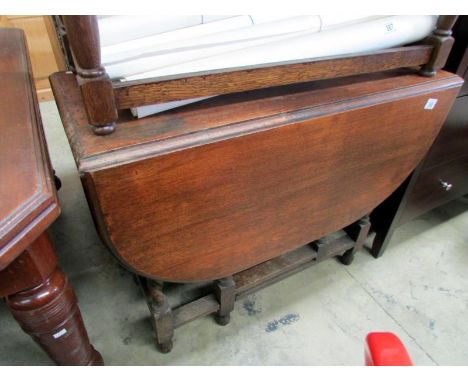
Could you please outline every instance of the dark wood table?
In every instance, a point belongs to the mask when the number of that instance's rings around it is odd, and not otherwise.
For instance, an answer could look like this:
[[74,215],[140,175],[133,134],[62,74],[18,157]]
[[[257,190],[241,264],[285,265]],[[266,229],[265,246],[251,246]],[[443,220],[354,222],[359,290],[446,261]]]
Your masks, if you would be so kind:
[[74,292],[66,276],[58,266],[55,251],[46,230],[60,214],[60,209],[40,117],[24,34],[20,29],[0,29],[0,79],[2,86],[0,108],[0,129],[2,136],[0,143],[0,297],[5,297],[8,307],[25,332],[29,334],[58,365],[103,365],[102,357],[90,344]]
[[[370,222],[367,215],[403,182],[425,154],[439,130],[462,84],[460,77],[442,71],[430,78],[419,76],[411,68],[393,71],[286,86],[225,95],[145,118],[135,119],[126,111],[121,112],[115,132],[105,137],[95,135],[89,124],[79,85],[73,73],[57,73],[51,76],[53,92],[98,231],[106,245],[127,269],[141,276],[155,330],[158,347],[163,353],[171,350],[174,329],[198,317],[214,313],[218,324],[227,324],[236,299],[325,258],[340,256],[342,263],[349,264],[366,237]],[[186,283],[208,281],[213,289],[209,294],[183,305],[171,306],[163,288],[171,282]],[[310,243],[315,251],[306,257],[288,256],[294,249]],[[344,228],[346,236],[333,236]]]

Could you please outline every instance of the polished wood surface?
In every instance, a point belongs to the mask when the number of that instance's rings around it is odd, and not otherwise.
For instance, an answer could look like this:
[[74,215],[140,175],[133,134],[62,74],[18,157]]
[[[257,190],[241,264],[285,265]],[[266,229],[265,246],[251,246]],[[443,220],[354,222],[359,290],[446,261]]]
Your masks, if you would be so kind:
[[34,339],[56,364],[61,365],[86,366],[103,365],[103,359],[90,343],[81,315],[74,292],[66,276],[57,265],[57,258],[52,244],[47,233],[43,233],[8,267],[0,273],[0,297],[6,297],[7,306],[24,331]]
[[31,289],[43,283],[47,279],[57,266],[57,258],[54,253],[54,248],[47,234],[42,233],[37,239],[12,262],[4,270],[0,271],[0,296],[5,297],[24,290]]
[[53,21],[52,16],[38,15],[5,15],[0,17],[0,27],[5,28],[19,28],[25,31],[28,47],[31,57],[32,70],[34,77],[35,85],[39,101],[45,101],[52,100],[53,96],[48,79],[48,76],[56,71],[65,69],[65,63],[61,47],[58,41]]
[[[154,153],[172,151],[211,140],[206,134],[211,136],[221,128],[228,128],[232,131],[241,129],[247,121],[268,118],[277,118],[280,123],[283,114],[296,110],[318,107],[333,103],[338,99],[359,99],[366,96],[370,98],[372,93],[384,93],[391,90],[406,89],[415,86],[431,86],[431,81],[454,77],[450,74],[442,72],[436,79],[418,78],[413,70],[399,70],[352,77],[341,78],[232,94],[217,97],[170,111],[142,119],[135,119],[128,113],[122,112],[117,122],[119,128],[110,136],[105,139],[94,134],[90,128],[75,76],[70,73],[57,73],[51,76],[51,82],[60,114],[74,155],[81,172],[129,162]],[[395,74],[400,74],[396,83]]]
[[[224,96],[172,112],[138,121],[123,120],[114,135],[98,140],[89,130],[83,110],[74,97],[77,85],[64,74],[55,76],[52,81],[62,119],[80,171],[91,208],[102,237],[120,260],[132,270],[148,277],[172,281],[218,280],[268,260],[346,226],[366,215],[398,186],[414,168],[432,143],[461,85],[461,80],[454,75],[443,72],[432,78],[424,78],[407,71],[393,72]],[[432,110],[424,109],[429,98],[437,98],[437,106]]]
[[53,174],[47,153],[23,30],[13,29],[0,29],[0,79],[2,83],[0,110],[0,127],[2,134],[0,147],[0,297],[6,297],[7,304],[14,317],[25,331],[39,344],[55,363],[62,365],[102,365],[102,357],[90,344],[73,291],[66,277],[58,267],[55,251],[45,231],[60,213]]
[[78,66],[76,69],[78,74],[83,77],[87,77],[91,78],[103,75],[105,72],[101,65],[99,34],[97,20],[95,16],[63,16],[62,18],[64,25],[67,30],[69,43],[74,55],[75,62]]
[[2,55],[0,59],[0,80],[2,84],[2,102],[0,102],[0,128],[2,135],[0,142],[0,151],[2,158],[0,165],[0,270],[4,268],[16,257],[56,219],[60,212],[46,147],[29,63],[24,34],[16,29],[2,29],[0,35],[0,45],[2,49]]

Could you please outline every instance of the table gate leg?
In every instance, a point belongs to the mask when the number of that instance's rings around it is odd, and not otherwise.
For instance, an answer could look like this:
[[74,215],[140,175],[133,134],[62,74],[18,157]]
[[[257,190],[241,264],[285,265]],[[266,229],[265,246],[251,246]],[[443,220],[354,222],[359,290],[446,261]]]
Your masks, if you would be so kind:
[[339,258],[340,262],[345,265],[350,265],[354,259],[355,253],[362,248],[365,241],[368,235],[370,227],[370,220],[369,215],[366,215],[357,222],[351,225],[345,229],[346,233],[356,242],[353,248],[347,251],[341,256]]
[[156,337],[156,345],[162,353],[168,353],[172,350],[173,344],[174,323],[173,314],[166,295],[163,292],[163,283],[152,280],[148,280],[147,284],[149,293],[150,300],[149,305]]
[[230,320],[230,313],[234,310],[235,296],[235,282],[232,276],[215,281],[215,293],[218,300],[220,306],[219,310],[216,314],[215,319],[218,324],[223,326],[228,324]]

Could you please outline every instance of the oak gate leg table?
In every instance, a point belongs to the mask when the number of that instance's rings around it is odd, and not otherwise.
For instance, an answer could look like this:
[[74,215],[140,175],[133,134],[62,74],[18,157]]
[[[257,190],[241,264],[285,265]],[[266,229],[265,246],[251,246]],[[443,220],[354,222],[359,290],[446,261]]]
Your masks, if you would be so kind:
[[[327,258],[338,257],[348,265],[368,235],[370,212],[403,182],[425,154],[436,136],[462,84],[456,75],[437,70],[442,66],[453,41],[449,34],[454,17],[442,17],[429,40],[420,45],[327,59],[286,62],[273,65],[206,72],[137,81],[111,81],[101,63],[98,24],[94,16],[64,16],[63,36],[73,53],[73,71],[51,75],[51,85],[97,229],[106,246],[127,269],[139,276],[148,304],[155,330],[156,343],[162,352],[171,351],[174,329],[198,317],[214,314],[219,325],[227,324],[236,299]],[[165,289],[166,284],[206,282],[212,287],[207,293],[188,302],[172,307]],[[210,95],[217,97],[141,119],[132,118],[128,108]],[[298,254],[292,250],[309,243],[314,251]]]
[[61,213],[55,189],[58,178],[54,178],[47,152],[24,34],[21,30],[3,28],[0,32],[0,80],[2,84],[2,93],[0,105],[0,129],[2,133],[0,144],[0,297],[5,297],[8,307],[25,332],[29,334],[58,365],[103,365],[103,359],[90,343],[73,290],[66,276],[58,266],[55,251],[46,230]]
[[[207,314],[215,314],[219,324],[226,324],[236,299],[324,259],[339,256],[343,263],[349,264],[369,231],[369,212],[402,182],[423,156],[437,134],[460,88],[461,80],[456,76],[442,71],[434,78],[419,77],[411,69],[288,87],[228,95],[167,113],[135,121],[123,113],[115,133],[105,137],[95,135],[89,126],[76,79],[72,73],[59,73],[52,76],[52,87],[92,213],[101,237],[116,257],[131,271],[141,276],[156,331],[156,342],[162,352],[171,351],[174,328]],[[212,293],[182,306],[171,307],[164,291],[165,282],[184,282],[213,281]],[[311,242],[315,253],[300,256],[287,252]],[[426,105],[432,100],[438,100],[435,108]]]

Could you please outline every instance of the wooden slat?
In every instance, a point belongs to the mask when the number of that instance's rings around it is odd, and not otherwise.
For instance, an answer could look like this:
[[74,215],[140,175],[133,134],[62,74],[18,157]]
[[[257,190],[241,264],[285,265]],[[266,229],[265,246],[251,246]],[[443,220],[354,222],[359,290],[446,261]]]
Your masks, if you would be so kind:
[[210,294],[175,309],[173,312],[174,316],[174,326],[175,328],[179,327],[200,317],[206,316],[213,313],[217,312],[219,308],[219,304],[214,295]]
[[338,237],[329,242],[321,251],[321,256],[318,256],[317,251],[309,252],[291,252],[258,265],[234,275],[234,279],[236,284],[236,299],[243,298],[245,295],[250,294],[290,276],[303,270],[325,259],[343,254],[347,250],[353,248],[355,243],[348,235],[344,234],[344,236]]
[[382,71],[402,67],[410,67],[422,65],[429,61],[433,47],[423,45],[390,49],[358,55],[336,57],[327,59],[291,61],[280,63],[276,65],[261,65],[231,70],[219,70],[203,72],[188,77],[180,75],[134,81],[113,83],[117,108],[122,109],[158,103],[205,96],[225,94],[275,86],[367,73]]
[[246,295],[253,293],[259,290],[283,279],[308,267],[316,263],[317,258],[315,250],[312,252],[292,252],[270,260],[241,272],[234,275],[234,279],[236,283],[236,299],[240,299]]
[[[240,299],[248,295],[301,271],[322,260],[336,256],[353,247],[355,243],[350,237],[345,235],[332,240],[328,243],[324,249],[325,255],[319,260],[315,251],[299,252],[295,251],[281,256],[258,265],[234,275],[236,286],[236,300]],[[173,310],[174,318],[174,328],[179,327],[198,318],[217,312],[220,305],[213,294],[208,294]]]

